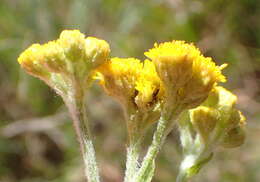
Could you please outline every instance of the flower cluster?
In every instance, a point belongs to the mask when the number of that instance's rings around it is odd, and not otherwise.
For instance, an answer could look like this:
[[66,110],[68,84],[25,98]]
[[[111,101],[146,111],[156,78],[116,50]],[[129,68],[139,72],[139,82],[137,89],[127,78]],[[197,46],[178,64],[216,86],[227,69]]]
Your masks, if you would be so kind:
[[104,62],[109,59],[110,49],[108,44],[103,40],[98,39],[93,37],[89,37],[85,38],[84,34],[81,33],[77,30],[64,30],[60,35],[59,40],[51,41],[42,45],[38,44],[34,44],[27,49],[19,56],[18,61],[25,70],[30,74],[43,80],[56,91],[60,95],[64,96],[70,88],[73,83],[77,82],[82,82],[84,88],[87,85],[91,78],[94,69]]
[[230,92],[226,89],[220,86],[215,86],[210,92],[208,97],[201,105],[182,114],[180,121],[180,132],[181,136],[182,146],[184,150],[184,159],[181,165],[180,169],[181,173],[180,178],[189,178],[198,173],[201,167],[203,167],[211,159],[212,155],[217,147],[221,146],[226,148],[230,148],[237,147],[243,144],[245,137],[244,127],[245,123],[245,118],[239,110],[235,108],[237,97]]
[[202,139],[204,144],[206,145],[214,143],[216,148],[218,144],[226,147],[235,147],[239,146],[243,143],[244,139],[244,131],[243,133],[245,122],[245,118],[240,111],[235,108],[235,105],[237,101],[237,97],[223,87],[218,86],[213,89],[209,95],[206,101],[200,106],[194,109],[190,110],[190,115],[191,121],[199,135]]
[[[106,93],[119,101],[124,108],[129,138],[129,145],[127,151],[127,161],[125,182],[150,182],[153,176],[155,165],[155,159],[168,134],[172,129],[174,125],[178,125],[184,157],[181,167],[177,182],[185,181],[197,173],[202,166],[210,160],[212,153],[217,146],[230,147],[236,147],[242,144],[245,137],[244,132],[245,118],[235,106],[237,99],[235,95],[217,84],[227,81],[222,72],[226,65],[217,66],[210,57],[203,56],[199,49],[192,44],[181,41],[175,41],[158,44],[144,54],[150,59],[142,61],[134,58],[110,58],[110,47],[105,41],[92,37],[88,37],[76,30],[66,30],[61,33],[59,39],[43,44],[33,44],[20,55],[18,61],[28,73],[43,80],[59,94],[61,95],[68,107],[76,124],[75,125],[83,153],[84,161],[86,165],[88,179],[92,182],[99,182],[98,169],[95,159],[94,150],[86,116],[84,98],[86,92],[93,80],[98,80]],[[139,164],[140,145],[145,134],[149,127],[158,121],[158,123],[150,146],[141,164]]]

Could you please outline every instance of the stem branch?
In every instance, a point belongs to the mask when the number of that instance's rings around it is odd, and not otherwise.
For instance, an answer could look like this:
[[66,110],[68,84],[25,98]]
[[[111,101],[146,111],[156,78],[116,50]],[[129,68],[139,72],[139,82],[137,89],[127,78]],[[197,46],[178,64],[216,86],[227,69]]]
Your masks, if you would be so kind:
[[147,182],[151,180],[153,175],[153,173],[151,174],[150,170],[154,170],[154,161],[166,137],[166,133],[165,135],[167,121],[165,117],[166,116],[161,116],[158,123],[157,128],[154,134],[152,143],[148,150],[148,151],[144,159],[141,167],[135,177],[135,178],[134,182]]
[[99,182],[100,180],[99,173],[97,165],[95,156],[95,152],[89,127],[89,123],[86,115],[84,97],[82,98],[75,98],[71,100],[66,102],[73,120],[74,126],[80,145],[81,152],[84,160],[85,169],[85,173],[89,182]]
[[137,143],[130,143],[129,147],[127,149],[127,157],[126,166],[125,177],[124,182],[131,182],[131,181],[138,170],[139,168],[139,164],[138,162],[139,158],[140,146],[139,142],[135,142]]

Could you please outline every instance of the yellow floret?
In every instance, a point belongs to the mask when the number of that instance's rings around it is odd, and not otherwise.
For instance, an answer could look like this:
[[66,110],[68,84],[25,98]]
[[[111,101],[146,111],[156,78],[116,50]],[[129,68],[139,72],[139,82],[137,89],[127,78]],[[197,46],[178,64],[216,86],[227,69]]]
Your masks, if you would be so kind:
[[[192,44],[185,43],[185,41],[174,41],[170,42],[167,42],[159,44],[155,43],[154,48],[150,49],[149,51],[145,53],[145,55],[156,62],[160,62],[163,61],[167,62],[168,61],[173,62],[173,61],[177,62],[186,57],[193,58],[194,58],[201,55],[200,51]],[[164,59],[168,57],[170,59]],[[170,60],[173,59],[175,60]]]
[[85,43],[85,38],[84,34],[80,33],[80,31],[76,30],[64,30],[60,35],[59,39],[57,41],[64,50],[65,53],[68,58],[72,61],[78,61],[82,59],[84,59],[84,54],[86,46]]
[[163,90],[161,82],[158,76],[154,65],[151,61],[147,60],[145,60],[144,63],[144,65],[141,73],[137,80],[136,85],[135,87],[138,92],[138,94],[136,97],[135,101],[137,105],[141,108],[149,107],[149,104],[152,104],[156,102],[163,94]]
[[208,94],[215,84],[219,82],[225,82],[226,80],[220,71],[227,65],[217,66],[215,64],[211,58],[204,57],[199,50],[192,44],[185,43],[184,41],[173,41],[160,44],[155,44],[154,48],[144,54],[153,61],[156,67],[158,74],[162,81],[165,86],[166,99],[171,101],[169,102],[180,103],[189,108],[195,107],[203,102],[207,98]]
[[85,41],[86,45],[86,51],[85,49],[87,59],[89,59],[92,63],[92,67],[95,68],[104,63],[109,58],[110,50],[109,44],[106,41],[92,37],[87,37]]
[[184,85],[187,80],[191,77],[192,73],[192,66],[193,60],[200,55],[200,54],[199,50],[195,48],[192,44],[187,44],[183,41],[175,41],[171,42],[168,42],[160,44],[155,44],[155,47],[147,52],[145,52],[145,55],[153,61],[156,66],[157,71],[160,77],[166,84],[170,83],[170,85],[174,85],[175,87]]
[[19,56],[18,61],[21,65],[28,73],[33,75],[37,77],[43,77],[45,78],[49,74],[47,70],[41,64],[41,62],[43,59],[44,58],[42,53],[43,51],[42,46],[39,44],[34,44],[27,49]]
[[135,85],[138,78],[142,69],[142,64],[138,59],[130,58],[122,59],[124,58],[112,58],[111,60],[105,63],[98,68],[99,77],[98,77],[101,82],[100,82],[104,87],[104,88],[108,94],[118,99],[122,103],[127,105],[131,102],[132,102],[135,96]]
[[161,99],[163,96],[163,90],[161,82],[156,72],[154,64],[150,61],[145,59],[144,63],[137,59],[133,58],[113,58],[97,68],[97,74],[95,78],[99,80],[105,91],[111,96],[118,100],[122,105],[126,114],[127,120],[127,126],[129,134],[133,134],[133,136],[140,135],[146,130],[146,128],[159,119],[160,115],[160,107]]
[[54,41],[51,41],[47,43],[42,45],[38,44],[34,44],[22,53],[18,59],[18,62],[30,73],[37,76],[39,73],[38,77],[42,75],[42,70],[45,74],[48,72],[56,72],[58,73],[62,72],[66,72],[66,65],[65,60],[66,58],[63,52],[64,52],[62,48]]
[[140,109],[148,109],[155,104],[162,95],[162,87],[161,82],[155,70],[154,64],[147,59],[143,64],[140,60],[132,58],[128,58],[124,59],[120,58],[114,58],[109,61],[98,68],[98,78],[106,91],[110,95],[118,99],[121,103],[127,107],[130,105],[132,106],[136,106]]
[[64,51],[60,45],[55,41],[51,41],[46,44],[42,45],[42,53],[43,59],[41,60],[41,64],[45,66],[50,72],[61,73],[68,73],[66,62],[66,58],[64,52]]

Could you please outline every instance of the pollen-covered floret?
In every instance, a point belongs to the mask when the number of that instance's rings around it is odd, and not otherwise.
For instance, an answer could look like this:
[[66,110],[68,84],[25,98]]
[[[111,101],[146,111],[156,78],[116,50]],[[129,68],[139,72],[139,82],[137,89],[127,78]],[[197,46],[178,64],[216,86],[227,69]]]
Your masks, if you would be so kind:
[[207,98],[208,94],[214,85],[219,82],[225,82],[226,80],[220,71],[227,65],[217,66],[215,64],[211,58],[205,57],[202,55],[198,48],[197,48],[192,44],[185,43],[184,41],[173,41],[160,44],[155,44],[155,47],[144,54],[153,61],[156,67],[158,74],[162,81],[165,86],[165,93],[167,99],[171,98],[171,102],[173,102],[185,105],[187,108],[191,108],[197,106],[203,102]]
[[133,58],[114,58],[102,65],[97,69],[97,77],[100,81],[107,93],[112,96],[118,99],[122,104],[126,106],[136,107],[136,106],[140,109],[148,108],[156,102],[158,98],[161,93],[161,83],[159,78],[155,70],[153,63],[147,60],[143,64],[140,60]]
[[150,61],[149,60],[145,60],[144,62],[142,71],[139,76],[135,85],[135,89],[139,92],[138,93],[135,99],[136,104],[141,108],[145,108],[150,106],[151,105],[157,103],[159,98],[160,100],[163,96],[163,87],[161,81],[158,76],[156,72],[154,64]]
[[138,59],[130,58],[125,59],[117,58],[112,58],[111,60],[100,66],[97,70],[97,79],[99,79],[105,90],[108,94],[116,98],[122,103],[127,105],[128,104],[133,101],[136,93],[135,92],[135,84],[140,74],[142,68],[142,64]]
[[137,59],[133,58],[113,58],[107,62],[99,67],[97,69],[95,78],[99,80],[99,82],[103,87],[107,94],[113,97],[119,101],[122,105],[124,109],[127,122],[127,127],[130,139],[131,140],[136,137],[138,138],[143,135],[148,127],[159,119],[160,115],[160,109],[161,99],[164,93],[162,84],[156,72],[154,64],[150,61],[145,59],[144,63]]

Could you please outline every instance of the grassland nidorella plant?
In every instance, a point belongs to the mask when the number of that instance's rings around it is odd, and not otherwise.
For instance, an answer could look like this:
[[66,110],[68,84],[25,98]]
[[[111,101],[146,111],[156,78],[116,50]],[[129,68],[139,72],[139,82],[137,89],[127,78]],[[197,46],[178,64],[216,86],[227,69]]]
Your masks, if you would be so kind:
[[[204,57],[198,48],[192,44],[181,41],[172,41],[159,44],[155,44],[153,48],[144,53],[148,59],[143,61],[133,58],[110,58],[110,48],[107,42],[93,37],[86,37],[77,30],[64,30],[58,39],[42,45],[34,44],[24,51],[17,60],[26,72],[42,80],[53,89],[56,93],[62,97],[72,117],[80,145],[87,178],[89,182],[100,182],[100,178],[89,122],[85,110],[88,105],[86,98],[86,93],[96,79],[106,93],[117,100],[122,106],[125,113],[125,121],[129,140],[127,150],[126,165],[124,182],[151,182],[156,168],[156,158],[168,135],[175,125],[178,129],[183,153],[183,159],[180,165],[177,182],[183,182],[187,181],[199,172],[201,168],[210,161],[217,147],[223,147],[228,148],[240,146],[243,142],[245,137],[244,132],[245,118],[236,107],[236,96],[218,84],[227,81],[222,72],[226,65],[217,66],[210,57]],[[142,143],[146,133],[153,125],[157,125],[145,156],[141,159],[140,154],[143,150]]]

